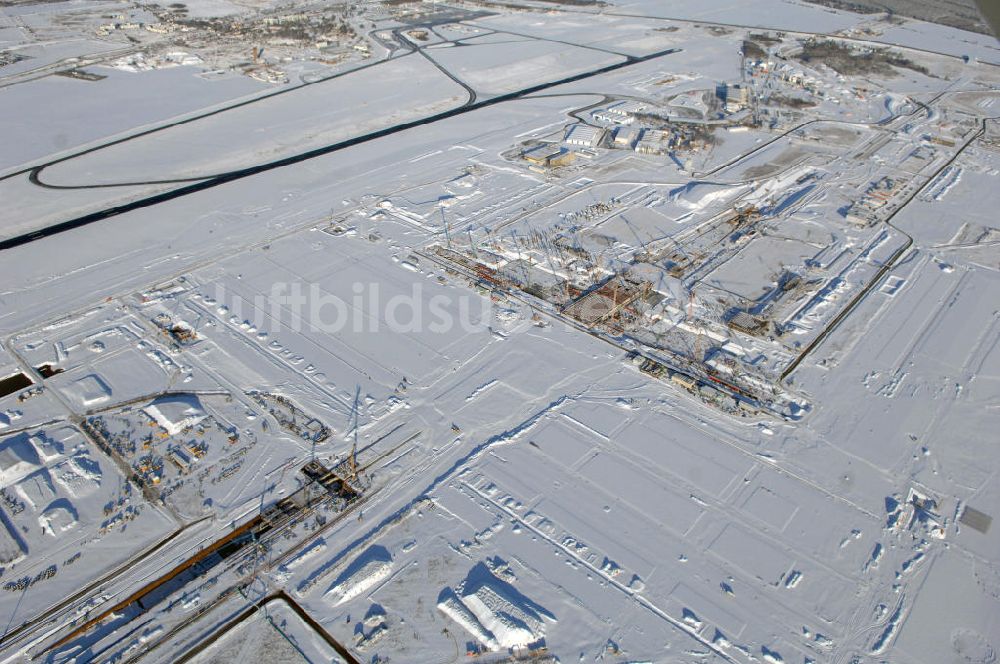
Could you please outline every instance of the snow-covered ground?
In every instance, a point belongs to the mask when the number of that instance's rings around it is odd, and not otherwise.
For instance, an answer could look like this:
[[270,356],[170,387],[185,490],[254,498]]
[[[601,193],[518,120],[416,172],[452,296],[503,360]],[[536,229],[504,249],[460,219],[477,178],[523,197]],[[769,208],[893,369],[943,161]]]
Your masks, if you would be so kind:
[[[0,104],[3,110],[3,140],[5,145],[0,173],[45,157],[123,133],[195,110],[201,110],[218,102],[249,95],[262,89],[262,85],[247,78],[226,77],[220,80],[205,80],[192,68],[182,67],[133,74],[124,72],[95,70],[108,77],[98,81],[77,80],[68,77],[54,76],[0,89]],[[159,91],[166,88],[172,91],[169,95],[160,95]],[[76,109],[72,115],[66,113],[67,106]]]
[[[533,4],[481,13],[428,4],[362,8],[350,20],[396,56],[371,67],[105,147],[102,142],[259,94],[249,79],[193,77],[187,66],[87,80],[45,76],[3,87],[8,171],[88,146],[98,148],[40,170],[39,182],[92,188],[47,190],[24,174],[2,180],[5,240],[95,211],[107,217],[0,249],[0,577],[0,661],[277,661],[454,662],[549,661],[690,663],[993,662],[1000,644],[1000,551],[997,431],[1000,370],[998,187],[1000,76],[989,64],[996,40],[952,29],[777,0],[739,5],[622,1],[608,6]],[[859,60],[869,41],[910,44],[888,70],[850,76],[799,56],[808,33],[836,33]],[[395,131],[391,128],[462,106],[471,86],[479,101],[612,65],[618,69]],[[620,122],[644,137],[643,149],[605,133],[585,146],[564,130],[615,110],[600,129]],[[210,176],[297,155],[384,127],[387,135],[229,180]],[[0,30],[75,29],[40,13],[7,7]],[[175,189],[180,183],[98,186],[181,178],[203,180],[205,188],[122,212],[114,206]],[[250,15],[274,6],[192,1],[191,16]],[[743,40],[754,41],[764,56],[740,58]],[[627,58],[678,49],[645,62]]]

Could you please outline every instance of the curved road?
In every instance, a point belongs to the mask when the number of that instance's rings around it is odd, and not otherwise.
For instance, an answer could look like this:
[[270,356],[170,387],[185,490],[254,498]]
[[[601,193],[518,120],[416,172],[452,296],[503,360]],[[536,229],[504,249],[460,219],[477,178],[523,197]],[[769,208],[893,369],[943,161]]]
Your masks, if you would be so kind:
[[[474,89],[443,66],[425,51],[425,47],[416,45],[402,34],[413,27],[402,27],[391,30],[394,39],[392,48],[385,40],[374,35],[375,31],[369,32],[369,37],[378,42],[391,51],[390,57],[372,63],[257,97],[141,132],[81,151],[0,177],[0,181],[27,173],[32,184],[45,188],[60,190],[93,189],[191,183],[222,176],[226,174],[209,174],[197,176],[133,182],[124,182],[83,185],[59,185],[43,182],[39,174],[48,167],[109,147],[167,129],[192,122],[297,90],[307,86],[325,82],[382,64],[417,52],[446,76],[466,91],[468,98],[460,108],[471,106],[477,102],[478,96]],[[636,56],[599,49],[604,52],[622,57],[628,63],[637,61]],[[557,43],[585,48],[589,47],[556,40]],[[403,53],[396,55],[396,47],[406,49]],[[531,38],[537,41],[553,41],[542,38]],[[422,27],[433,28],[438,24],[434,23]]]
[[[547,89],[597,76],[676,53],[680,49],[668,49],[622,62],[609,65],[553,81],[539,84],[437,113],[427,117],[409,121],[280,159],[211,176],[192,182],[183,179],[180,183],[189,182],[186,186],[146,197],[75,218],[35,231],[0,241],[0,251],[23,245],[45,237],[64,232],[131,211],[151,206],[275,169],[296,164],[410,129],[434,123],[480,109],[519,99]],[[32,182],[41,186],[54,187],[38,181],[38,174],[45,165],[30,169]],[[173,184],[173,180],[132,184]],[[81,188],[99,188],[107,185],[90,185]]]
[[173,127],[191,123],[209,117],[256,103],[262,101],[297,91],[309,86],[316,85],[359,71],[378,66],[392,59],[403,57],[412,53],[410,51],[401,55],[394,55],[385,59],[365,64],[355,68],[339,72],[314,80],[304,82],[300,84],[280,89],[220,107],[215,109],[161,125],[88,148],[33,166],[25,168],[0,176],[0,181],[12,178],[41,169],[144,136],[160,132]]

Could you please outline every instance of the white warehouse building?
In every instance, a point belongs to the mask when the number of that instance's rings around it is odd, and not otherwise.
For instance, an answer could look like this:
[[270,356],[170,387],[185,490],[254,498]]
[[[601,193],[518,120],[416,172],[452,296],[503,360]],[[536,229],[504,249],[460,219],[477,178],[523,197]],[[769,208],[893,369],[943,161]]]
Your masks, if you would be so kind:
[[592,117],[596,120],[611,125],[626,125],[630,124],[634,121],[634,117],[630,115],[625,115],[612,113],[606,110],[600,110],[592,113]]
[[610,113],[622,116],[630,117],[647,109],[647,105],[643,103],[635,101],[621,101],[609,106],[607,110]]
[[573,145],[577,145],[590,148],[595,147],[603,136],[603,130],[598,128],[576,123],[568,128],[565,135],[564,140],[567,144]]

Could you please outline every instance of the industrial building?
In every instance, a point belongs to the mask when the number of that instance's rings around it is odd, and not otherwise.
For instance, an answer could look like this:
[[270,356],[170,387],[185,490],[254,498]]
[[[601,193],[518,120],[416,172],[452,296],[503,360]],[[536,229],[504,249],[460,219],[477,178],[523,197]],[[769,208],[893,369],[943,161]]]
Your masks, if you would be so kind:
[[639,134],[637,130],[625,127],[618,127],[613,134],[613,145],[616,147],[631,149],[635,144],[638,138]]
[[646,104],[635,101],[622,101],[615,104],[610,105],[607,110],[608,113],[622,117],[631,117],[638,113],[642,112],[647,108]]
[[716,88],[717,95],[722,102],[725,111],[731,113],[741,110],[749,105],[749,88],[745,85],[737,83],[738,84],[721,84]]
[[522,158],[526,161],[536,166],[553,167],[567,166],[575,161],[576,153],[558,145],[546,144],[527,149],[522,153]]
[[637,153],[644,154],[664,154],[669,151],[671,144],[671,133],[662,130],[650,129],[644,129],[639,140],[635,145],[634,149]]
[[565,134],[564,141],[568,144],[592,148],[597,146],[603,136],[604,131],[598,128],[580,124],[576,124],[569,127]]
[[634,121],[634,117],[630,115],[625,115],[612,113],[607,110],[597,110],[592,112],[592,116],[596,121],[611,125],[626,125],[630,124]]
[[542,144],[522,151],[521,155],[524,160],[530,163],[538,165],[544,165],[551,154],[559,152],[562,148],[549,144]]
[[563,149],[555,153],[549,155],[546,161],[546,165],[550,167],[556,167],[565,166],[571,164],[575,161],[576,153],[569,150]]
[[635,101],[621,101],[607,107],[606,109],[598,109],[592,112],[592,116],[598,121],[610,125],[628,125],[633,123],[636,115],[646,110],[648,105]]

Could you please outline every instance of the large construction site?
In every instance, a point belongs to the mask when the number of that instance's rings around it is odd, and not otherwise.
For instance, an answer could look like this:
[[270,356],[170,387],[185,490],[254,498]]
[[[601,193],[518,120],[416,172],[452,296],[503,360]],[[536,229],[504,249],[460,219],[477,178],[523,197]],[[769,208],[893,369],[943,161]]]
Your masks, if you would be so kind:
[[[808,406],[779,386],[776,371],[789,351],[778,346],[778,358],[762,364],[759,350],[776,337],[765,318],[751,314],[756,304],[722,299],[706,286],[703,299],[698,297],[698,272],[706,273],[707,255],[721,265],[756,234],[761,213],[753,206],[723,214],[686,233],[632,247],[600,232],[605,224],[623,223],[628,227],[626,202],[618,199],[592,204],[575,216],[586,222],[555,226],[552,233],[533,231],[521,237],[516,230],[464,247],[461,238],[447,245],[433,245],[427,251],[481,286],[504,296],[512,293],[530,303],[539,314],[567,320],[627,350],[629,359],[646,374],[667,380],[686,389],[723,410],[746,417],[762,412],[797,418]],[[628,199],[643,197],[641,192],[631,191]]]
[[762,0],[739,4],[639,1],[323,3],[211,0],[144,6],[87,1],[0,4],[0,95],[8,112],[0,168],[0,576],[0,664],[407,663],[783,664],[992,662],[1000,645],[997,414],[1000,385],[1000,319],[996,313],[1000,73],[994,37],[883,12],[859,14],[845,4]]

